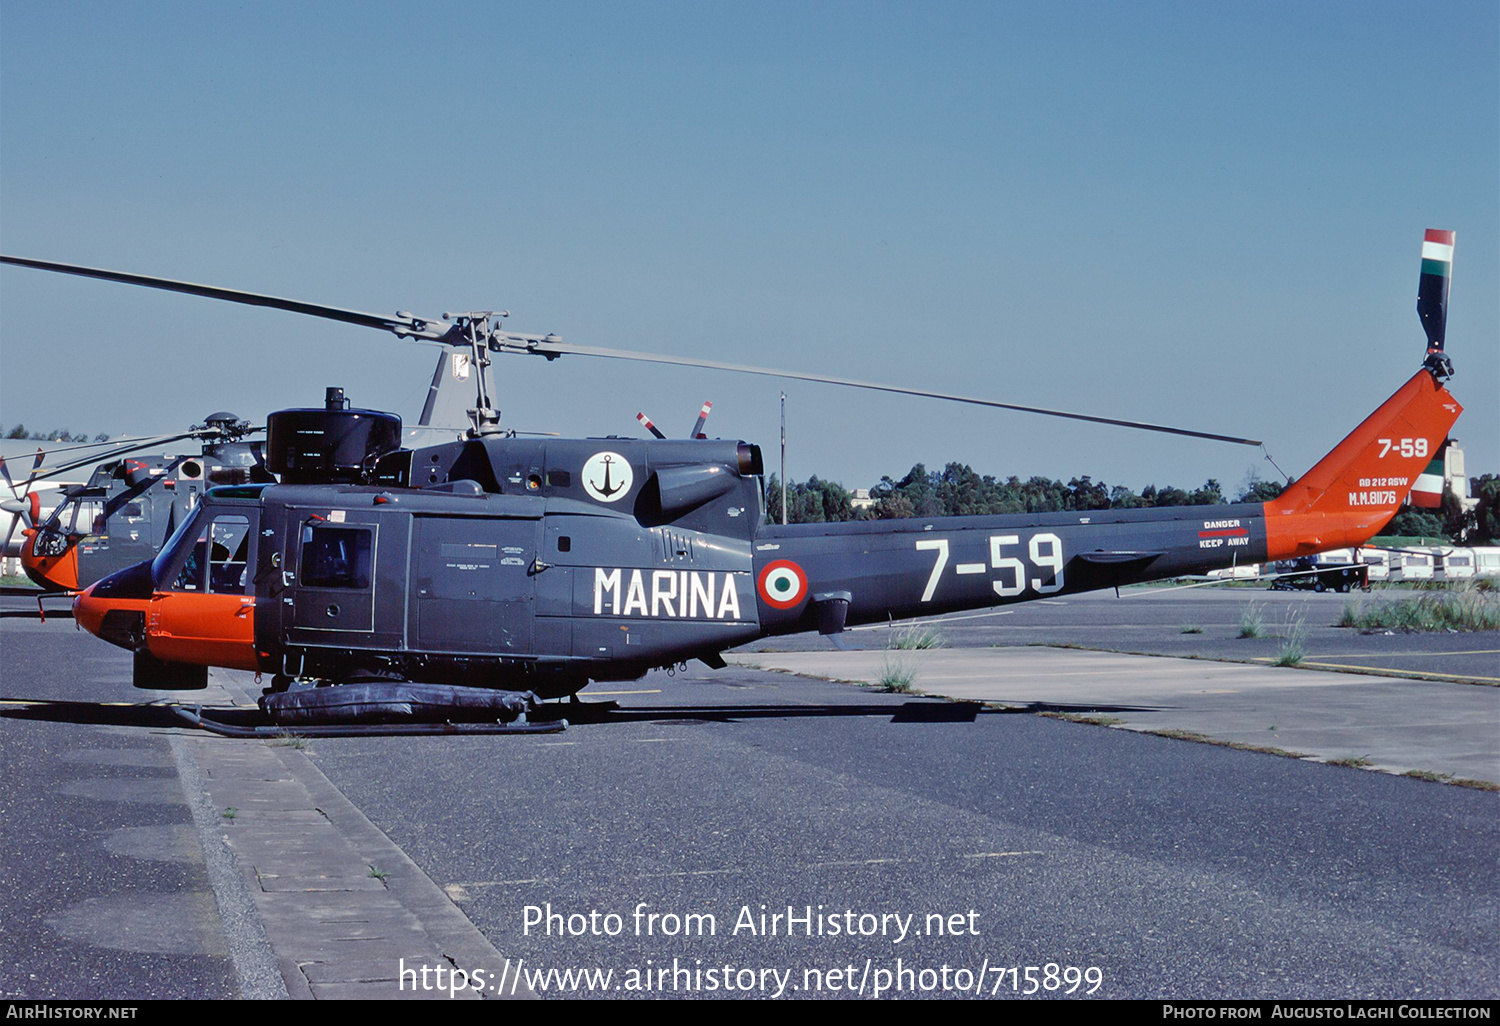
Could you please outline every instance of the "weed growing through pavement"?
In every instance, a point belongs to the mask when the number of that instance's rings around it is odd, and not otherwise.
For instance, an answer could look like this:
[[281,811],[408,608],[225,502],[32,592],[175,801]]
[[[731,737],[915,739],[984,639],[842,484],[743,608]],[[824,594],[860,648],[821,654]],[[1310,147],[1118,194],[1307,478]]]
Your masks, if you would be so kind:
[[898,650],[920,650],[946,647],[946,640],[940,631],[929,625],[911,624],[893,633],[890,642],[890,648]]
[[887,656],[882,667],[882,671],[877,683],[885,692],[900,693],[911,693],[917,674],[913,665],[903,659]]
[[1249,602],[1241,610],[1239,621],[1239,638],[1259,638],[1264,636],[1265,629],[1263,607],[1255,602]]
[[1274,662],[1278,666],[1292,667],[1299,666],[1305,658],[1308,633],[1303,616],[1289,611],[1282,635],[1282,642]]
[[1366,604],[1361,598],[1345,603],[1338,625],[1366,630],[1397,629],[1410,631],[1485,630],[1500,628],[1500,593],[1479,587],[1471,581],[1454,586],[1420,590],[1409,597]]
[[310,742],[305,738],[290,731],[284,730],[278,733],[274,744],[291,748],[295,750],[304,750],[310,747]]

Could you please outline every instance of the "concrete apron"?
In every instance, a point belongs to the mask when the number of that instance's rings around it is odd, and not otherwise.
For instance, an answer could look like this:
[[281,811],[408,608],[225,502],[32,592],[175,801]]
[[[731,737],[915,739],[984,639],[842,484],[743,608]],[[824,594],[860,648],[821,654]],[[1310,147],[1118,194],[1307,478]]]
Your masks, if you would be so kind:
[[1220,742],[1280,752],[1327,762],[1344,761],[1393,773],[1419,773],[1495,783],[1500,782],[1500,688],[1268,666],[1030,646],[984,649],[754,653],[727,657],[741,665],[876,686],[894,669],[911,671],[915,693],[985,703],[1108,717],[1125,729],[1152,732],[1182,731]]

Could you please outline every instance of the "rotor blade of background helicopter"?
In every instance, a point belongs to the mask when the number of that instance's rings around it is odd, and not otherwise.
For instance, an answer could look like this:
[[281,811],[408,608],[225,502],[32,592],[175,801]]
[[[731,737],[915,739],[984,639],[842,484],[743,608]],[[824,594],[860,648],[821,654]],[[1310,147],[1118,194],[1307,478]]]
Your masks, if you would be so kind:
[[6,532],[4,542],[0,544],[0,558],[3,558],[17,523],[24,515],[29,526],[33,526],[39,507],[35,494],[32,490],[33,484],[38,478],[38,471],[42,465],[45,455],[42,450],[38,449],[23,492],[17,493],[8,469],[4,469],[4,462],[0,459],[0,470],[4,470],[4,476],[15,497],[3,503],[8,511],[13,509],[13,515]]
[[42,466],[46,455],[44,451],[39,447],[35,455],[30,473],[28,477],[24,491],[29,492],[32,484],[38,477],[38,472]]
[[3,542],[0,542],[0,559],[6,558],[10,541],[18,522],[21,518],[21,513],[18,511],[11,516],[7,529],[5,533]]
[[162,436],[127,446],[123,446],[105,453],[96,453],[82,459],[53,468],[44,474],[34,475],[28,482],[48,479],[62,473],[78,468],[106,462],[123,455],[160,444],[198,436],[199,432],[187,432],[169,436]]
[[580,355],[712,369],[838,385],[930,398],[1137,429],[1194,437],[1251,446],[1262,446],[1262,442],[1258,440],[1128,420],[1111,418],[1001,402],[974,397],[836,377],[772,369],[685,357],[575,345],[558,341],[534,346],[507,348],[516,351],[532,352],[552,358],[558,355]]
[[47,457],[60,453],[85,449],[101,449],[122,445],[139,443],[148,445],[184,437],[180,433],[169,436],[124,436],[103,441],[80,444],[72,444],[51,449],[42,450]]
[[182,293],[243,304],[284,310],[357,325],[387,330],[399,335],[440,340],[446,336],[451,326],[419,318],[385,316],[243,291],[110,270],[10,256],[0,255],[0,263],[70,274]]

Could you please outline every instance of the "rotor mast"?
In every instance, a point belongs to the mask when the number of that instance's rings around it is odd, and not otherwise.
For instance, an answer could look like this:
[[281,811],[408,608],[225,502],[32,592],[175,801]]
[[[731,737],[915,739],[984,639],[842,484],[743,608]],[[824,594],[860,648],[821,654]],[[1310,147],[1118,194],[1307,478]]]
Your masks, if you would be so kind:
[[488,370],[491,364],[489,353],[491,339],[499,335],[502,318],[509,317],[509,311],[474,311],[463,313],[444,313],[444,319],[453,321],[470,349],[473,368],[476,378],[476,406],[467,411],[472,423],[468,433],[473,439],[505,434],[500,418],[500,410],[495,408],[488,386]]

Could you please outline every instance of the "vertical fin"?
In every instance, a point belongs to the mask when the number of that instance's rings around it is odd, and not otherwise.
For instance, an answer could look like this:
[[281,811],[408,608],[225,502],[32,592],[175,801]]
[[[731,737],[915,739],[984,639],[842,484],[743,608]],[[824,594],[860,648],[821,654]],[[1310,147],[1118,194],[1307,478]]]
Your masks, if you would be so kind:
[[1462,408],[1430,372],[1423,368],[1321,460],[1276,499],[1264,505],[1269,561],[1361,544],[1391,520],[1419,476],[1442,447]]

